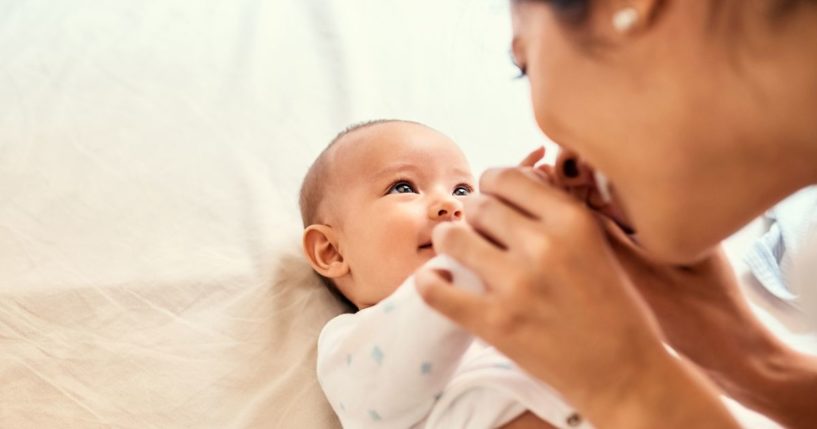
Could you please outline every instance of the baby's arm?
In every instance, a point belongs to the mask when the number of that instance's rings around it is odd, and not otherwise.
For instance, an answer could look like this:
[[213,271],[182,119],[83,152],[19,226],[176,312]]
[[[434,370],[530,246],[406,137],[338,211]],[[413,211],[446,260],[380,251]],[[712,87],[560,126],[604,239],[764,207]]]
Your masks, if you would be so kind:
[[472,336],[429,308],[419,296],[411,276],[394,294],[376,305],[353,314],[345,314],[330,321],[321,333],[318,346],[318,378],[327,397],[345,427],[356,428],[376,427],[385,428],[409,428],[423,421],[456,369],[461,357],[472,341]]

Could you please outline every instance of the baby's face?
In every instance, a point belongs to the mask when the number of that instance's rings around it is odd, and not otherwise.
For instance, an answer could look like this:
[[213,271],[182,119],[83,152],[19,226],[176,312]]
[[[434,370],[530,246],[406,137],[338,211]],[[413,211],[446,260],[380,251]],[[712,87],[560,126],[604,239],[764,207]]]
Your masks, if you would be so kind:
[[341,142],[333,160],[333,184],[328,190],[333,193],[329,209],[335,216],[340,251],[350,268],[350,274],[336,281],[341,291],[360,308],[371,306],[388,296],[416,269],[435,255],[431,241],[431,231],[440,222],[463,220],[461,199],[472,192],[475,186],[470,168],[464,155],[453,141],[433,130],[416,124],[396,122],[376,125],[359,130],[347,136],[348,141]]

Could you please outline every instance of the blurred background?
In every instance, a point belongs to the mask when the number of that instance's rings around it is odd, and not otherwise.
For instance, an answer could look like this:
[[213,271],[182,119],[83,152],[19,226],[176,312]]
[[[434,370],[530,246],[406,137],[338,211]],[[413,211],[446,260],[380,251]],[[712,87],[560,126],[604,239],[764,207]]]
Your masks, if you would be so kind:
[[[0,2],[0,191],[7,201],[0,203],[0,220],[23,216],[22,211],[37,212],[37,225],[24,233],[61,243],[61,262],[97,279],[100,262],[87,251],[117,241],[104,256],[106,270],[120,270],[109,281],[122,274],[146,276],[142,269],[169,271],[210,262],[198,230],[218,218],[218,239],[241,236],[249,223],[297,216],[297,189],[309,163],[338,131],[354,122],[378,118],[404,118],[424,122],[450,135],[462,146],[478,172],[489,165],[512,164],[545,140],[533,121],[526,80],[518,80],[509,56],[510,22],[505,0],[410,1],[354,0],[339,1],[253,0],[90,1],[6,0]],[[31,262],[61,270],[49,255],[11,254],[0,259],[1,270],[32,287],[40,286],[36,273],[24,271]],[[107,262],[138,243],[146,260],[160,244],[185,250],[161,267],[130,260],[123,266]],[[151,222],[150,230],[129,230],[131,222]],[[20,246],[7,234],[0,234],[0,245]],[[64,282],[71,283],[76,273],[65,272]],[[207,220],[189,212],[209,212]],[[253,207],[234,203],[241,197]],[[60,210],[47,209],[53,203],[61,204]]]
[[0,0],[0,428],[156,428],[337,427],[314,377],[314,346],[321,324],[342,310],[315,280],[299,257],[297,191],[308,165],[337,132],[353,122],[379,118],[399,118],[423,121],[458,140],[478,172],[489,165],[512,164],[544,141],[532,118],[526,80],[518,80],[509,56],[510,24],[506,0],[193,0],[102,1]]

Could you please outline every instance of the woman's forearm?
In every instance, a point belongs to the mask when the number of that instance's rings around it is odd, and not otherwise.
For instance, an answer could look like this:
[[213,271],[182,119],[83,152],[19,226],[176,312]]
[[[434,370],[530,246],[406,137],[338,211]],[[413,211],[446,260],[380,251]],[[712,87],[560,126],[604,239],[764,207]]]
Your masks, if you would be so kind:
[[681,352],[701,368],[730,396],[747,406],[788,427],[795,428],[805,427],[812,428],[817,426],[817,359],[798,353],[785,345],[754,316],[746,303],[741,300],[734,300],[731,310],[724,305],[717,307],[699,306],[697,313],[689,316],[701,321],[702,328],[695,333],[695,341],[685,341],[679,344]]
[[790,428],[817,428],[817,358],[801,354],[787,347],[769,333],[767,337],[753,342],[753,347],[746,349],[723,349],[718,352],[731,357],[731,365],[726,364],[707,369],[710,376],[731,396],[747,406]]
[[771,332],[757,318],[739,288],[732,267],[722,253],[716,253],[707,260],[691,268],[671,270],[665,269],[663,277],[655,274],[661,268],[645,273],[630,265],[631,276],[659,319],[666,339],[673,348],[699,367],[726,393],[745,405],[789,427],[817,427],[817,365],[816,360],[797,353],[786,346]]
[[711,383],[691,365],[673,357],[665,350],[659,350],[647,363],[631,382],[607,392],[600,393],[587,404],[587,408],[580,407],[596,428],[660,428],[675,429],[698,427],[719,428],[740,428],[719,397],[718,392]]

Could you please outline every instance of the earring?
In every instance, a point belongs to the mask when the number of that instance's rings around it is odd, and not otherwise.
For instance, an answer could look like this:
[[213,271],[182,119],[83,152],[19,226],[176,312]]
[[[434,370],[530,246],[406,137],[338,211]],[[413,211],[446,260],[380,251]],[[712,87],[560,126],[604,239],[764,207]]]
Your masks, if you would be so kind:
[[639,13],[634,7],[626,7],[616,12],[613,17],[613,26],[619,33],[625,33],[632,29],[639,19]]

